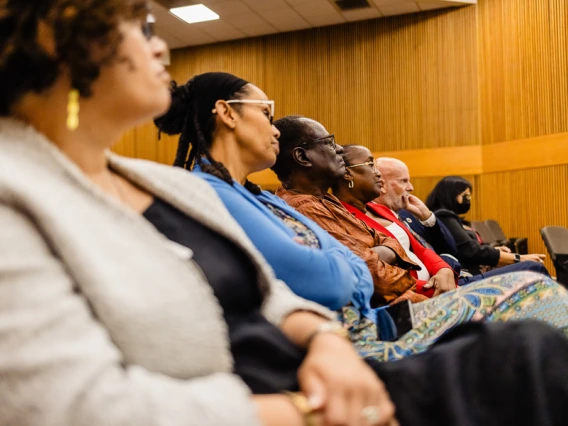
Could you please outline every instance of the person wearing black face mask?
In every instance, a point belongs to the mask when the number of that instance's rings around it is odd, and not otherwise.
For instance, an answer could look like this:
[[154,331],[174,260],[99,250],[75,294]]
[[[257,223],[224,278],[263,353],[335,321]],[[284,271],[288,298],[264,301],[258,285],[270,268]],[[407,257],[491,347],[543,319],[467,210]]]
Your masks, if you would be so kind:
[[458,207],[456,213],[459,215],[464,215],[468,213],[470,211],[471,207],[471,193],[469,194],[459,194],[462,198],[462,202],[458,203]]
[[539,254],[520,255],[511,253],[507,247],[490,247],[482,242],[467,220],[462,217],[471,210],[472,187],[471,183],[461,177],[455,176],[450,176],[442,179],[428,196],[426,202],[427,207],[436,214],[437,218],[449,229],[456,242],[458,251],[458,258],[464,269],[474,275],[481,274],[481,266],[498,267],[501,272],[506,273],[523,270],[531,270],[548,276],[549,274],[543,263],[545,255]]

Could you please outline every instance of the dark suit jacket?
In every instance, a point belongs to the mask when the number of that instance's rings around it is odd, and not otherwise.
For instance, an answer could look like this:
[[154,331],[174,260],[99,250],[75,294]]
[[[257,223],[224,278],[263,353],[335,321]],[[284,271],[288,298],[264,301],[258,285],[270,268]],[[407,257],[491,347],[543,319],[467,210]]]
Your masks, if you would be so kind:
[[401,220],[404,220],[411,227],[413,231],[419,235],[433,247],[435,252],[443,258],[458,274],[462,267],[458,261],[447,256],[442,256],[446,254],[450,255],[457,259],[458,257],[458,252],[456,243],[452,235],[445,225],[437,218],[436,223],[433,227],[426,227],[421,224],[420,220],[408,211],[403,209],[397,212]]

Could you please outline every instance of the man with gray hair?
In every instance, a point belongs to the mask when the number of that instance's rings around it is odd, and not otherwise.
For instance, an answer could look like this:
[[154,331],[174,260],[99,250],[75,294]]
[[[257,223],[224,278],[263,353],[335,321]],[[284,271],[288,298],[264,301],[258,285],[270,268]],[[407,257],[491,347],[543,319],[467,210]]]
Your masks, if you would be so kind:
[[384,184],[381,196],[374,201],[390,209],[397,217],[412,233],[419,242],[426,247],[432,249],[437,253],[457,272],[462,269],[457,259],[457,249],[455,241],[448,229],[444,226],[420,199],[412,194],[414,188],[410,180],[409,169],[405,163],[395,158],[382,157],[375,160],[376,165],[381,173]]

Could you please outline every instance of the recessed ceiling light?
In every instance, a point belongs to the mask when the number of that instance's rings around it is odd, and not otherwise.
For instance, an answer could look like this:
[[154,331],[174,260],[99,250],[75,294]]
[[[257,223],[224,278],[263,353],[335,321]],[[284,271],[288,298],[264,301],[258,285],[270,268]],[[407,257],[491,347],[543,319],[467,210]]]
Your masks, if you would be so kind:
[[220,18],[219,15],[214,12],[202,4],[197,4],[183,7],[179,7],[170,9],[170,12],[184,21],[188,23],[195,23],[207,21],[216,20]]

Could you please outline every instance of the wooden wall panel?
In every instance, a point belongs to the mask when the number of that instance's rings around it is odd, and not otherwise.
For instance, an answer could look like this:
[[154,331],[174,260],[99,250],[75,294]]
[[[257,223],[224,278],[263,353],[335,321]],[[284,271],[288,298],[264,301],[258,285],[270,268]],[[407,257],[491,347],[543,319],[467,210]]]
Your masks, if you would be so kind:
[[336,134],[340,143],[358,143],[368,146],[374,151],[412,149],[474,145],[479,143],[478,122],[477,71],[475,8],[465,8],[455,10],[369,21],[266,38],[266,68],[265,91],[277,100],[277,115],[300,114],[319,120]]
[[500,172],[526,169],[568,164],[568,133],[561,133],[520,140],[491,144],[486,144],[481,146],[482,162],[482,168],[484,173]]
[[568,2],[564,0],[480,0],[478,8],[479,19],[480,87],[480,100],[483,143],[492,143],[564,132],[568,132]]
[[[361,143],[376,151],[479,145],[476,15],[475,6],[361,22],[172,51],[170,73],[179,83],[185,83],[192,75],[208,71],[224,71],[233,73],[255,83],[276,101],[276,116],[299,114],[318,119],[335,134],[340,143]],[[136,130],[135,149],[137,155],[171,163],[169,146],[157,143],[155,131],[150,125]],[[132,154],[130,133],[116,148],[119,153]]]
[[[481,216],[485,219],[493,218],[499,221],[507,236],[529,237],[529,248],[531,252],[548,254],[539,233],[539,229],[545,226],[554,225],[568,227],[568,165],[561,165],[520,171],[484,174],[480,178],[481,200]],[[553,272],[552,264],[548,258],[547,267]]]

